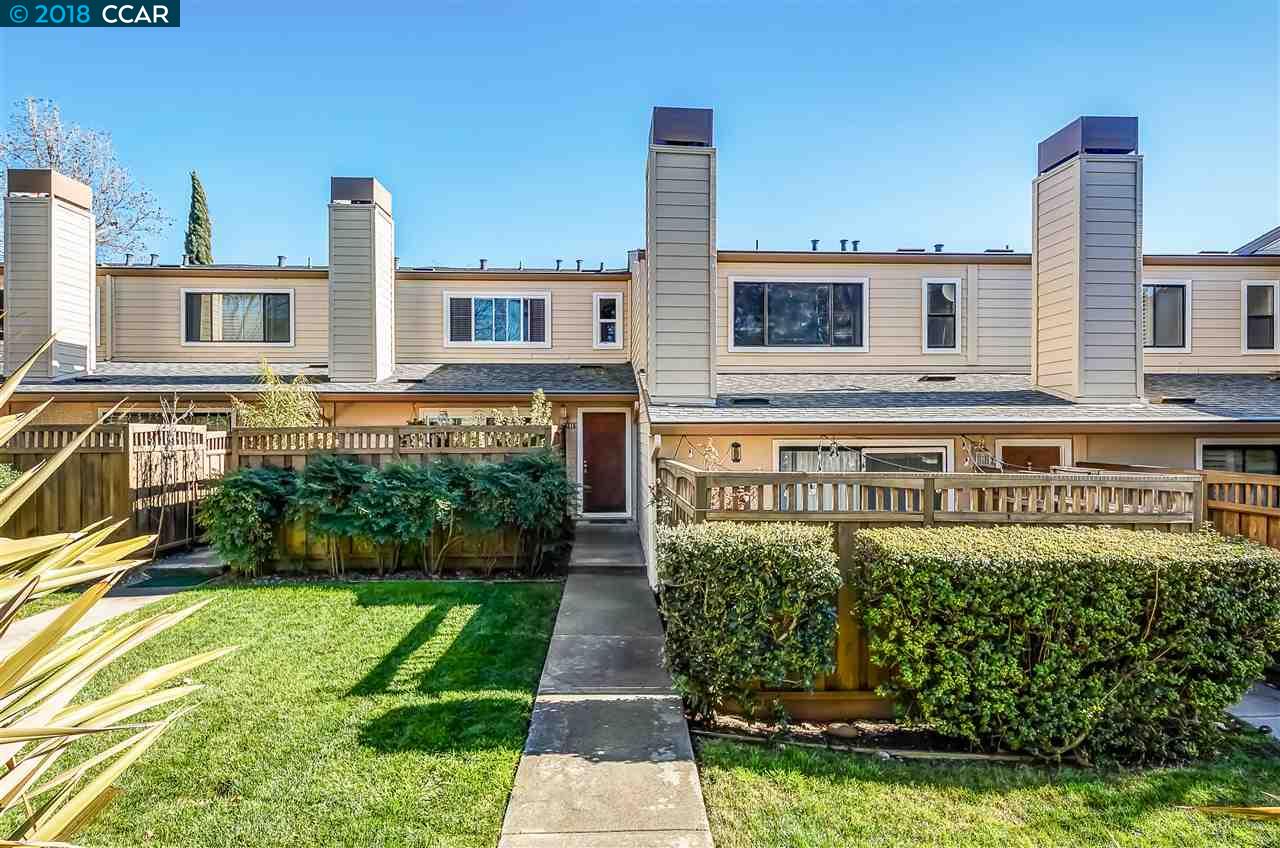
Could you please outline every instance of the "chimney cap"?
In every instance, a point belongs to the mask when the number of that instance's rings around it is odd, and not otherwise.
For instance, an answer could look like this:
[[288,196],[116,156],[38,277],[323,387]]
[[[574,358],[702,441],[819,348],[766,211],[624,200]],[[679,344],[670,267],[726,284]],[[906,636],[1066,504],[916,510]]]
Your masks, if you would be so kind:
[[7,169],[7,190],[9,195],[19,195],[24,194],[57,197],[85,209],[92,209],[92,190],[88,185],[65,175],[53,169]]
[[710,147],[713,143],[713,110],[708,108],[692,108],[655,106],[653,110],[651,124],[651,144],[705,147]]
[[1138,117],[1081,116],[1038,144],[1038,173],[1042,174],[1078,155],[1087,153],[1108,154],[1132,154],[1138,151]]
[[331,202],[341,203],[375,204],[389,215],[392,211],[390,192],[373,177],[335,177],[331,177]]

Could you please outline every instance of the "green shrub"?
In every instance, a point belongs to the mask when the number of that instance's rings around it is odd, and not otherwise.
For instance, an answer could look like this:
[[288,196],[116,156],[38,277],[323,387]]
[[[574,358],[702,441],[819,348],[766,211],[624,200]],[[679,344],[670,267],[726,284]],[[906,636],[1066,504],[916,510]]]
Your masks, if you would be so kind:
[[527,548],[530,570],[536,574],[542,568],[547,556],[560,551],[571,533],[577,493],[576,485],[569,479],[563,458],[549,450],[541,450],[519,456],[506,463],[503,467],[512,490],[508,499],[510,513],[507,520],[520,531],[522,549]]
[[199,506],[198,519],[205,529],[207,537],[219,555],[235,573],[254,576],[261,567],[272,560],[275,546],[275,532],[285,514],[295,483],[293,471],[268,467],[235,470],[214,482],[210,491]]
[[309,529],[314,529],[325,538],[329,551],[331,571],[335,576],[344,572],[341,542],[361,536],[364,528],[355,507],[355,499],[374,473],[374,469],[344,456],[326,455],[310,459],[299,475],[290,509],[291,514],[306,519]]
[[11,485],[21,477],[22,473],[11,465],[7,463],[0,463],[0,491]]
[[378,555],[380,573],[396,570],[405,545],[415,545],[423,550],[424,569],[428,569],[430,560],[426,552],[442,503],[451,503],[447,494],[437,491],[437,475],[433,474],[431,466],[414,463],[395,463],[370,475],[365,486],[353,496],[352,504],[356,518],[355,532],[374,545]]
[[737,699],[747,710],[755,706],[750,687],[758,680],[765,688],[812,687],[816,675],[833,671],[836,624],[836,593],[842,581],[829,525],[714,522],[658,529],[657,556],[661,609],[666,623],[666,660],[677,686],[696,713],[707,716],[725,699]]
[[854,547],[872,658],[891,676],[880,692],[895,698],[908,717],[987,747],[1029,752],[1047,759],[1154,761],[1210,753],[1219,717],[1262,673],[1268,652],[1280,646],[1280,552],[1242,541],[1226,541],[1211,533],[1175,534],[1105,529],[1003,527],[999,528],[885,529],[858,531]]

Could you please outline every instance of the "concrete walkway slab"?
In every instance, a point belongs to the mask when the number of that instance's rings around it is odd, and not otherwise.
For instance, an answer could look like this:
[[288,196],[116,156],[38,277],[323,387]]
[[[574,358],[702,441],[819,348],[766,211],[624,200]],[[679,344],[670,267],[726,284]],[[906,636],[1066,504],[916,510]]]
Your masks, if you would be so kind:
[[581,523],[576,526],[574,543],[569,566],[571,570],[583,568],[601,569],[622,568],[627,569],[644,568],[645,560],[635,526],[630,524],[599,524]]
[[[569,574],[532,716],[529,734],[506,813],[499,848],[711,848],[712,843],[695,762],[681,702],[662,663],[662,633],[653,596],[643,575],[622,567],[639,547],[631,527],[629,536],[611,531],[594,537],[595,548],[580,558],[576,549],[571,562],[615,563],[614,569]],[[607,536],[616,540],[618,550],[607,550]]]
[[1228,710],[1236,718],[1254,727],[1268,726],[1273,738],[1280,740],[1280,691],[1262,682],[1254,685],[1240,703]]

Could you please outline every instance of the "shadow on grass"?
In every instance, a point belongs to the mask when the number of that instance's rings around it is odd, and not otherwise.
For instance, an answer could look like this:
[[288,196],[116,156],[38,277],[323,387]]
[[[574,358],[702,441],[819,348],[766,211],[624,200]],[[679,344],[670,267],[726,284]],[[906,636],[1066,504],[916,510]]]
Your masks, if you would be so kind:
[[707,742],[699,745],[699,760],[706,766],[751,772],[759,779],[790,785],[799,778],[816,792],[855,793],[859,784],[875,783],[886,787],[943,796],[968,795],[977,803],[1005,804],[1002,796],[1020,792],[1035,796],[1056,792],[1110,823],[1131,825],[1148,814],[1184,805],[1219,804],[1270,804],[1267,792],[1280,792],[1280,757],[1268,745],[1238,736],[1221,759],[1160,768],[1089,770],[1061,767],[931,761],[881,761],[858,755],[792,748],[785,751],[726,742]]
[[409,751],[432,753],[473,753],[486,750],[507,749],[518,751],[522,748],[528,720],[528,702],[513,694],[509,697],[491,696],[436,700],[426,704],[395,708],[364,725],[357,736],[361,745],[385,753],[397,753]]

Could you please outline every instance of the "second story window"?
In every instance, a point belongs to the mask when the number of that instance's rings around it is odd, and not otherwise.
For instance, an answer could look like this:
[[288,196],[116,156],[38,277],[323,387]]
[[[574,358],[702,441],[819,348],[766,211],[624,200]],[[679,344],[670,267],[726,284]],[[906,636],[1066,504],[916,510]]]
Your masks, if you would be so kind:
[[182,313],[183,343],[187,345],[226,344],[292,345],[293,341],[293,293],[289,290],[275,290],[244,292],[182,290]]
[[960,348],[960,303],[961,283],[960,279],[923,279],[922,284],[922,349],[924,353],[943,352],[958,352]]
[[494,293],[469,293],[445,292],[445,346],[550,347],[548,324],[550,308],[550,296],[549,292],[500,294]]
[[593,297],[594,325],[593,347],[600,349],[614,349],[622,347],[621,303],[622,293],[595,293]]
[[832,349],[865,352],[867,331],[866,278],[835,282],[794,282],[732,281],[732,326],[731,349],[776,348],[793,350]]
[[1242,353],[1273,353],[1278,350],[1276,328],[1277,294],[1280,289],[1280,281],[1245,281],[1242,285],[1241,314],[1242,328]]
[[1189,284],[1185,282],[1162,282],[1143,284],[1142,324],[1143,347],[1147,353],[1157,353],[1190,352],[1190,335],[1188,323],[1189,309]]

